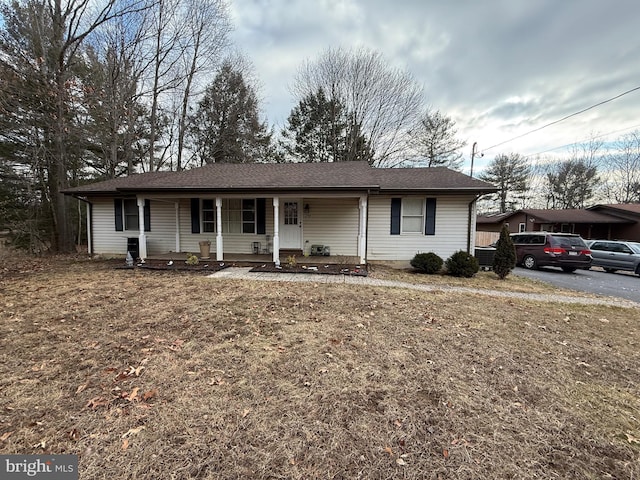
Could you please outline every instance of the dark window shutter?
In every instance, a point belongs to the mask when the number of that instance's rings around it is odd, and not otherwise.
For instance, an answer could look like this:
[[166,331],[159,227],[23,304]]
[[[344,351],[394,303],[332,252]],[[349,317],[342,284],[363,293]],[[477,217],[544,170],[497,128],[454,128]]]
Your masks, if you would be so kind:
[[200,200],[197,198],[191,198],[191,233],[200,233]]
[[256,201],[256,234],[266,234],[266,198],[258,198]]
[[425,235],[435,235],[436,206],[436,198],[426,198],[426,207],[425,230]]
[[391,198],[391,227],[390,231],[391,235],[400,235],[401,213],[401,198]]
[[121,199],[114,199],[114,203],[115,225],[115,231],[123,231],[123,205]]
[[145,199],[144,210],[144,231],[146,232],[151,231],[150,220],[150,201],[149,199]]

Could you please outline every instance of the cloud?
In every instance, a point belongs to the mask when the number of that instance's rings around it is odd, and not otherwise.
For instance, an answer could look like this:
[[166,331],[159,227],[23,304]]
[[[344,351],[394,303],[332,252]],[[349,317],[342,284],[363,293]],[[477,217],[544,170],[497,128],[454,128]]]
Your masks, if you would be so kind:
[[[480,148],[499,143],[611,97],[640,84],[640,37],[637,33],[640,4],[634,0],[534,0],[458,0],[454,2],[435,0],[316,0],[233,0],[231,7],[236,25],[236,41],[253,62],[263,83],[267,115],[270,122],[283,124],[295,101],[287,88],[302,62],[313,58],[328,47],[364,46],[381,52],[390,65],[408,70],[425,89],[425,104],[441,110],[456,120],[459,132],[470,143],[477,140]],[[640,103],[639,92],[531,136],[526,136],[503,147],[526,154],[580,140],[590,131],[608,132],[632,126]]]

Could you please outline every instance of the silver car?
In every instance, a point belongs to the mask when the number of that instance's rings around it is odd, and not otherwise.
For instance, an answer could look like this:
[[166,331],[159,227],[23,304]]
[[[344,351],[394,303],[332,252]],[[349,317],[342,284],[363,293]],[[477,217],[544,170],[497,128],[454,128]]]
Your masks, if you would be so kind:
[[587,242],[593,257],[592,266],[600,266],[607,272],[614,272],[618,270],[624,270],[633,272],[640,276],[640,243],[634,242],[611,240],[593,240]]

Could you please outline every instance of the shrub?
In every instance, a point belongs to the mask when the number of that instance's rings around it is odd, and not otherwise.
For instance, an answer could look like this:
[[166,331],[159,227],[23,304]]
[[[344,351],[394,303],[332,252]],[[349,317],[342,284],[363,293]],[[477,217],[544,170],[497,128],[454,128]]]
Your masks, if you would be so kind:
[[199,262],[199,260],[197,256],[193,254],[189,253],[187,253],[187,258],[185,262],[188,265],[192,265],[190,266],[197,265]]
[[515,247],[507,227],[503,226],[499,239],[496,244],[496,250],[493,262],[493,269],[497,276],[502,280],[506,278],[516,265],[516,254]]
[[436,254],[432,252],[426,253],[420,253],[416,254],[410,262],[411,266],[416,269],[420,271],[421,273],[432,274],[438,273],[442,269],[443,261],[441,257]]
[[469,278],[479,271],[479,262],[474,256],[464,251],[458,251],[446,260],[445,264],[447,272],[450,275],[458,277],[464,277]]

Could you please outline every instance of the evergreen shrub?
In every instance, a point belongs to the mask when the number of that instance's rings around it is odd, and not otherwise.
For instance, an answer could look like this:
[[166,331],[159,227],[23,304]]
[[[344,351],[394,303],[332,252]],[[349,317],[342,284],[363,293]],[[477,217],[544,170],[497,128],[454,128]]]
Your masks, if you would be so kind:
[[448,274],[453,276],[470,278],[479,271],[479,261],[472,255],[462,250],[457,252],[456,252],[446,260],[445,265]]
[[503,226],[500,235],[500,237],[496,244],[496,250],[492,267],[497,276],[502,280],[507,277],[516,265],[516,253],[514,244],[507,227]]
[[431,274],[435,274],[441,271],[443,264],[443,259],[439,256],[433,252],[429,252],[425,253],[420,253],[416,254],[410,262],[412,267],[418,270],[422,273]]

